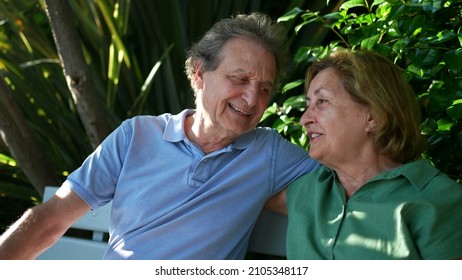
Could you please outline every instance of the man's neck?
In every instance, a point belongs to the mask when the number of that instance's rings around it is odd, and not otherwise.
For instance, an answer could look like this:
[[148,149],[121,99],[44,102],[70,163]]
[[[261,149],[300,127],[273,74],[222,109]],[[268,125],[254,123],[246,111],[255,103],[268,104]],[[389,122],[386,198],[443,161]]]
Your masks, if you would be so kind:
[[211,125],[207,125],[202,119],[198,118],[197,113],[186,117],[184,125],[185,134],[189,140],[199,146],[205,154],[209,154],[215,151],[223,148],[227,146],[233,142],[236,138],[230,138],[222,137]]

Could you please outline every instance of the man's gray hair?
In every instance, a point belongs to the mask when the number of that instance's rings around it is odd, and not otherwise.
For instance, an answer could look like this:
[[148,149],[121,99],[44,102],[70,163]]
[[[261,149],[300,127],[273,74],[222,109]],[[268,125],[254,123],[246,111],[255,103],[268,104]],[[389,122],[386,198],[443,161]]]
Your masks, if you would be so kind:
[[210,30],[197,42],[193,45],[187,53],[187,58],[185,64],[185,72],[194,90],[193,79],[196,69],[196,65],[200,63],[202,71],[212,71],[217,68],[221,58],[220,54],[223,47],[231,38],[243,38],[261,44],[265,49],[274,54],[277,68],[275,85],[274,89],[278,88],[279,83],[286,69],[289,56],[287,34],[285,28],[272,20],[269,16],[258,12],[250,14],[240,14],[220,21],[214,24]]

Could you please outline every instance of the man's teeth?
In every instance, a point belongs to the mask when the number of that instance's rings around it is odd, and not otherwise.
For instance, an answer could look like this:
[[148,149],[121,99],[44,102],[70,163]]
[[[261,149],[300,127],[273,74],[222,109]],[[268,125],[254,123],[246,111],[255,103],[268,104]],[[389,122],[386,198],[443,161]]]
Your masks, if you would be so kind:
[[232,108],[236,111],[237,111],[242,114],[246,115],[250,115],[250,113],[245,112],[231,104],[230,103],[231,108]]
[[312,133],[311,136],[312,139],[317,137],[321,135],[317,133]]

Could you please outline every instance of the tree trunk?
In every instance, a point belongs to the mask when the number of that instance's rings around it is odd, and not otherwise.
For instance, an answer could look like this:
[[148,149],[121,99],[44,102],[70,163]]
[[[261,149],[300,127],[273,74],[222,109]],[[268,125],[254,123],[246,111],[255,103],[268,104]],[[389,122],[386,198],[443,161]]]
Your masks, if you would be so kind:
[[37,141],[34,133],[27,122],[22,112],[13,98],[10,89],[6,84],[3,77],[0,75],[0,130],[3,141],[5,142],[11,154],[15,159],[32,184],[39,194],[43,196],[44,189],[46,185],[54,185],[59,186],[61,183],[58,177],[54,172],[54,169],[42,148]]
[[89,69],[85,61],[77,30],[74,25],[72,11],[67,1],[59,0],[45,0],[47,15],[49,19],[58,53],[69,88],[75,103],[81,120],[84,126],[92,147],[96,148],[112,130],[108,120],[105,107],[103,106],[93,83]]

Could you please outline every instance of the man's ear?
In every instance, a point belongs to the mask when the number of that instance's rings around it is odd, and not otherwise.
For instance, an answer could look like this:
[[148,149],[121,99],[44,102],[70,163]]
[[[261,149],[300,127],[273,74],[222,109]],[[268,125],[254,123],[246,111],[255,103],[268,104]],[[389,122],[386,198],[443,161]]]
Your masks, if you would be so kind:
[[204,81],[203,73],[202,68],[200,63],[196,64],[194,76],[194,85],[196,89],[202,89]]

